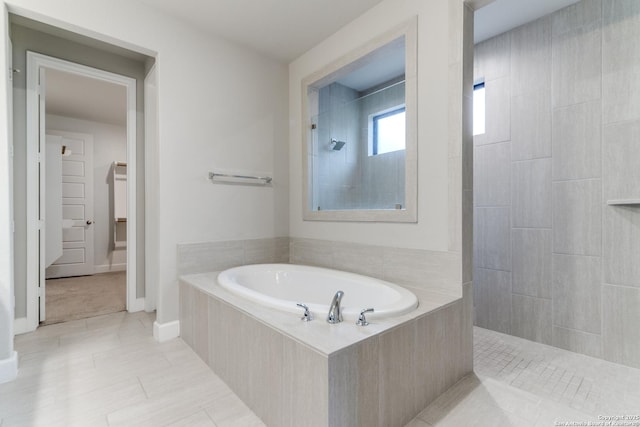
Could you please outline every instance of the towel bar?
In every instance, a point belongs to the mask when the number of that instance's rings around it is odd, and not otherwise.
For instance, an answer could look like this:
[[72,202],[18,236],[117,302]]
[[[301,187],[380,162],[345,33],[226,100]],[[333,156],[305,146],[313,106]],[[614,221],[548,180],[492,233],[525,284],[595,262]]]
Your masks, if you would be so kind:
[[213,180],[217,177],[221,178],[242,179],[249,180],[262,181],[262,184],[268,184],[272,182],[272,178],[270,177],[251,176],[245,175],[226,174],[211,172],[209,172],[209,179]]

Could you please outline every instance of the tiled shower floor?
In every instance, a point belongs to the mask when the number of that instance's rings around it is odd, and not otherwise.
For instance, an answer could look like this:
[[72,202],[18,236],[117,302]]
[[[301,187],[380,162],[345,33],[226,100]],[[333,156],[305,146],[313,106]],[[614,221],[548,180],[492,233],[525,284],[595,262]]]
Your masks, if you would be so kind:
[[[37,332],[16,337],[16,348],[20,356],[20,372],[17,380],[0,386],[0,426],[232,426],[241,427],[264,426],[261,422],[201,360],[179,339],[158,345],[151,336],[152,313],[116,314],[42,327]],[[466,377],[440,397],[406,426],[412,427],[479,426],[555,426],[559,422],[598,421],[598,416],[640,415],[640,371],[475,327],[474,346],[475,374]],[[640,426],[639,420],[629,420],[628,426]]]
[[[474,374],[463,379],[441,396],[408,425],[412,427],[497,426],[536,426],[585,425],[640,426],[640,370],[627,367],[488,330],[474,327]],[[628,415],[630,419],[607,424],[607,417]]]

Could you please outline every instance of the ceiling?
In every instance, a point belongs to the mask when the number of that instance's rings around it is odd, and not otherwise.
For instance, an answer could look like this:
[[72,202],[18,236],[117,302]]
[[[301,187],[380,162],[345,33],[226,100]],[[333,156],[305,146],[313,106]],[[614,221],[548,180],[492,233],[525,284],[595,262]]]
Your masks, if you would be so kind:
[[47,68],[46,73],[46,113],[122,126],[126,126],[126,88],[120,85]]
[[476,10],[474,17],[474,42],[478,43],[549,14],[570,5],[578,2],[580,0],[496,0],[486,6]]
[[403,36],[373,51],[357,61],[359,66],[337,80],[338,83],[351,88],[359,92],[366,91],[405,75],[405,40]]
[[287,63],[293,60],[383,0],[201,0],[139,0],[144,3],[163,10],[205,31],[213,33],[256,50],[266,55]]

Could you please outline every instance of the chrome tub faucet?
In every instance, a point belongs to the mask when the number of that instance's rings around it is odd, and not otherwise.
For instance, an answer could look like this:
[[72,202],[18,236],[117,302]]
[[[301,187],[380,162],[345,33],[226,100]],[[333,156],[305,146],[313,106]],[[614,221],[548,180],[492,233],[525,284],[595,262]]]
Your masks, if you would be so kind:
[[343,321],[340,304],[341,304],[341,300],[345,292],[338,290],[332,300],[329,310],[327,318],[327,323],[334,324],[339,323]]

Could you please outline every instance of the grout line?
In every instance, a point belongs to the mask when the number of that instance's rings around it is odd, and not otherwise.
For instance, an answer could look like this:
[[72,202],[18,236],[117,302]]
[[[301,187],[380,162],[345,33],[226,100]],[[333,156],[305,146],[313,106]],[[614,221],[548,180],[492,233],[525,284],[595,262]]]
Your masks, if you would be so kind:
[[[508,140],[504,140],[488,142],[484,143],[475,143],[474,141],[473,148],[473,149],[500,144],[506,143],[510,143],[511,141],[509,138]],[[482,134],[480,135],[484,135],[486,134]]]
[[[605,180],[606,182],[604,159],[605,152],[604,143],[604,130],[605,126],[604,119],[604,55],[605,42],[604,29],[605,25],[604,20],[604,2],[601,2],[601,13],[600,17],[601,21],[600,30],[600,60],[601,64],[600,75],[600,164],[600,173],[602,177],[601,184],[601,196],[603,201],[605,201]],[[605,319],[604,305],[605,269],[604,263],[606,262],[605,253],[605,221],[606,209],[601,206],[601,252],[602,258],[600,284],[600,322],[601,338],[599,348],[601,357],[605,359],[605,339],[604,334],[605,328],[604,317]]]
[[547,230],[551,231],[552,229],[553,228],[547,227],[524,227],[520,226],[516,227],[514,226],[513,225],[512,230]]
[[509,273],[512,271],[510,270],[503,270],[491,268],[476,266],[475,268],[482,270],[486,270],[493,271]]
[[602,177],[592,177],[588,178],[582,178],[570,179],[552,180],[552,183],[560,183],[571,182],[590,181],[602,181]]
[[636,290],[636,291],[640,292],[640,286],[628,285],[622,284],[618,284],[603,282],[602,285],[603,288],[607,286],[624,288]]
[[215,421],[211,416],[209,412],[204,408],[202,408],[202,409],[206,415],[211,421],[213,424],[213,425],[217,427],[217,423]]
[[[574,328],[564,326],[553,323],[552,327],[556,328],[565,329],[571,331],[595,336],[600,337],[602,337],[602,333],[597,333],[589,332]],[[581,354],[589,356],[588,354],[582,353],[578,353],[576,354]],[[570,351],[572,350],[568,350],[566,351]],[[557,347],[560,348],[562,347]]]
[[554,255],[568,256],[579,257],[598,258],[603,259],[603,256],[599,255],[578,254],[574,253],[570,253],[556,252],[552,250],[551,254]]
[[145,395],[146,399],[150,399],[148,394],[144,386],[141,381],[140,376],[136,376],[136,378]]
[[475,205],[474,208],[483,209],[481,208],[488,209],[495,209],[502,208],[502,209],[509,208],[510,210],[511,206],[510,203],[509,205]]
[[553,158],[550,156],[547,156],[543,157],[538,157],[530,159],[512,160],[512,164],[515,163],[521,163],[538,161],[543,160],[550,160]]
[[541,297],[533,295],[526,294],[519,292],[511,291],[512,295],[516,295],[518,296],[534,298],[539,299],[548,300],[552,300],[552,298]]

